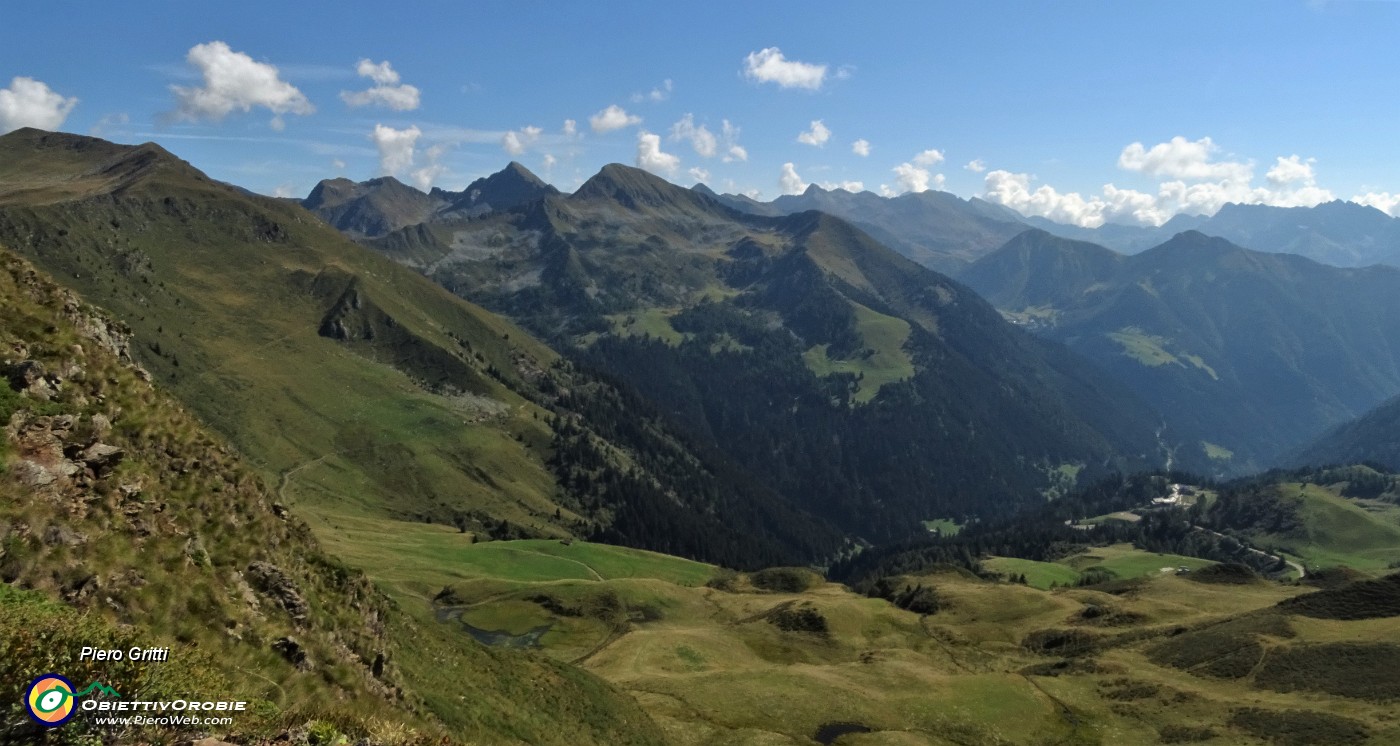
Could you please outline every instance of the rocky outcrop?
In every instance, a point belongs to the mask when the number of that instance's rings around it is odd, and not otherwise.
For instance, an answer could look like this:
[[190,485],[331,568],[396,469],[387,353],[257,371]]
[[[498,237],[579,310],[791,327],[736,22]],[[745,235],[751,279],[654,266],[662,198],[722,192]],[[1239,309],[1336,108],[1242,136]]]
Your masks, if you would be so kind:
[[255,589],[276,601],[291,617],[298,626],[304,626],[309,619],[310,609],[303,596],[289,575],[275,565],[264,561],[256,561],[249,564],[244,574]]
[[126,455],[122,449],[100,441],[96,435],[104,423],[106,431],[110,431],[110,423],[104,415],[98,427],[93,427],[90,418],[87,427],[82,427],[79,417],[72,415],[36,416],[21,413],[14,415],[4,432],[15,445],[17,461],[12,467],[22,484],[36,488],[47,488],[56,493],[62,493],[73,487],[83,487],[108,476]]
[[312,663],[306,650],[296,639],[290,636],[286,636],[272,642],[272,649],[300,670],[308,670],[312,669]]

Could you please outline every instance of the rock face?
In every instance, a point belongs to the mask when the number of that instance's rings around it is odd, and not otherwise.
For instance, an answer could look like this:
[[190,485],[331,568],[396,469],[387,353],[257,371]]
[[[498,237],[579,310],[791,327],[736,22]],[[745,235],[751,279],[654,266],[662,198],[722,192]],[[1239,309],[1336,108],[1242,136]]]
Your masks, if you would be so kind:
[[11,389],[37,401],[49,401],[55,397],[60,389],[60,378],[55,375],[48,375],[42,363],[32,360],[25,360],[7,367],[7,375]]
[[309,670],[312,666],[307,651],[294,637],[286,636],[274,641],[271,647],[285,659],[301,670]]
[[104,478],[109,475],[125,455],[122,449],[99,441],[94,433],[97,428],[80,426],[78,417],[68,415],[31,417],[20,413],[14,417],[5,432],[14,440],[19,461],[13,467],[22,482],[31,487],[49,487],[59,492]]
[[105,476],[123,457],[124,453],[122,449],[102,443],[94,443],[82,452],[81,457],[82,461],[101,476]]
[[36,360],[26,360],[19,363],[11,365],[6,372],[11,388],[17,391],[24,391],[38,381],[45,374],[44,366]]
[[251,585],[256,589],[277,601],[299,627],[309,620],[310,608],[295,584],[287,574],[275,565],[262,561],[255,561],[247,567],[245,574]]

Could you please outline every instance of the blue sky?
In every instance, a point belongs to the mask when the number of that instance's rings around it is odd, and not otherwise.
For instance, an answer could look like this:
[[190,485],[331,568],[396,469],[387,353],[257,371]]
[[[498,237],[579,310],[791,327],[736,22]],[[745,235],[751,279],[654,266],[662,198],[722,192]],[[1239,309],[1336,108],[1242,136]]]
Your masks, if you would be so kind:
[[[1395,135],[1400,129],[1400,4],[1387,2],[821,3],[527,3],[515,1],[464,4],[300,3],[47,3],[9,11],[0,27],[0,130],[30,123],[132,143],[154,140],[214,176],[261,192],[304,195],[319,179],[340,174],[359,180],[390,172],[407,182],[457,189],[515,159],[567,191],[608,162],[641,165],[688,186],[699,176],[716,189],[772,197],[813,183],[894,193],[929,188],[992,199],[1025,212],[1083,224],[1160,222],[1176,212],[1211,212],[1226,200],[1298,205],[1353,197],[1400,215]],[[599,115],[615,105],[615,130]]]

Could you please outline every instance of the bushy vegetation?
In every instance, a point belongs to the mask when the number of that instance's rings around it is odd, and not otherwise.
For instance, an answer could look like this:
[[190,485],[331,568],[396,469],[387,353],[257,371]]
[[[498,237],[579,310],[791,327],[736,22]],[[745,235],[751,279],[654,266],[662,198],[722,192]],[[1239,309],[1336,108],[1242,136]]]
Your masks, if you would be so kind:
[[1280,692],[1308,691],[1376,701],[1400,701],[1400,678],[1395,675],[1400,669],[1400,645],[1392,643],[1343,642],[1336,643],[1293,646],[1269,653],[1254,679],[1258,686]]
[[1364,724],[1348,718],[1328,713],[1302,710],[1275,710],[1260,708],[1241,708],[1234,713],[1229,721],[1231,725],[1277,746],[1348,746],[1367,743],[1372,732]]
[[1246,565],[1238,563],[1219,563],[1195,571],[1189,574],[1188,578],[1193,581],[1207,584],[1230,585],[1242,585],[1259,582],[1261,578],[1255,570]]
[[1031,632],[1022,640],[1021,645],[1026,650],[1042,655],[1073,657],[1087,654],[1093,652],[1101,639],[1100,635],[1079,630],[1067,629],[1044,629]]
[[816,582],[816,578],[812,572],[804,568],[790,567],[774,567],[760,570],[749,575],[750,582],[754,587],[764,590],[783,593],[800,593],[807,590]]
[[1148,658],[1155,663],[1181,669],[1196,675],[1222,679],[1238,679],[1248,676],[1265,655],[1265,648],[1260,639],[1261,635],[1279,638],[1292,638],[1295,633],[1284,617],[1278,614],[1262,613],[1235,619],[1176,635],[1147,649]]
[[1164,726],[1159,730],[1159,737],[1162,744],[1183,744],[1209,741],[1218,735],[1216,731],[1209,727],[1173,724]]
[[1288,612],[1316,618],[1348,620],[1380,618],[1400,616],[1400,573],[1393,573],[1381,579],[1358,580],[1335,588],[1330,588],[1285,600],[1279,604],[1279,608]]
[[821,636],[826,636],[829,632],[827,619],[819,610],[809,604],[804,604],[794,607],[787,607],[776,610],[768,618],[769,622],[783,631],[812,633]]
[[892,578],[879,578],[868,591],[868,595],[888,600],[897,607],[921,615],[937,614],[941,607],[941,600],[937,590],[933,585],[925,585],[921,582],[911,583]]

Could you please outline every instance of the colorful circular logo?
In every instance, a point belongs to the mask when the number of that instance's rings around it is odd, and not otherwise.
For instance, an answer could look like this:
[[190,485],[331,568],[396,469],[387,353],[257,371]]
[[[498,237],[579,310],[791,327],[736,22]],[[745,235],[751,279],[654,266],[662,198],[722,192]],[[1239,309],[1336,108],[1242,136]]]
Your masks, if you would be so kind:
[[70,681],[63,676],[55,673],[48,673],[33,680],[26,691],[24,702],[29,713],[38,723],[48,727],[55,727],[63,724],[73,717],[76,711],[74,688]]

